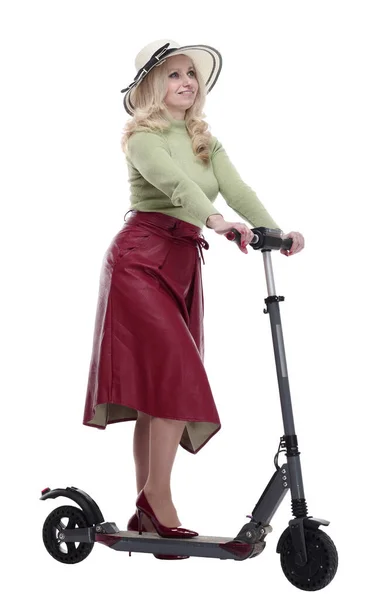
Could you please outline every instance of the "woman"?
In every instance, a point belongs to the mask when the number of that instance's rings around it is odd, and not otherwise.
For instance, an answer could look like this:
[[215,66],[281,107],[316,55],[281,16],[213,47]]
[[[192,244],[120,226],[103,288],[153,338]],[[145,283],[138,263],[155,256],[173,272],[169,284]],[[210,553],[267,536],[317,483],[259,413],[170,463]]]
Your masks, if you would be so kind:
[[[222,235],[235,227],[242,235],[242,252],[247,253],[247,244],[254,238],[251,230],[243,222],[226,222],[213,203],[219,191],[235,212],[255,226],[278,227],[251,189],[241,180],[219,141],[210,134],[202,117],[206,94],[215,84],[221,70],[221,57],[217,50],[208,46],[180,46],[169,40],[159,40],[143,48],[136,58],[137,76],[125,90],[124,107],[133,119],[126,124],[121,146],[126,157],[131,188],[131,214],[108,248],[102,266],[92,354],[83,424],[104,429],[107,424],[136,419],[133,445],[138,496],[136,502],[137,512],[128,522],[128,530],[155,531],[165,537],[192,537],[199,534],[181,527],[172,499],[170,484],[171,472],[178,445],[192,453],[197,453],[221,427],[219,417],[204,368],[203,327],[203,296],[199,252],[209,247],[201,232],[204,225]],[[290,232],[294,244],[286,255],[296,254],[304,247],[302,234]],[[159,558],[187,558],[183,556],[155,555]]]

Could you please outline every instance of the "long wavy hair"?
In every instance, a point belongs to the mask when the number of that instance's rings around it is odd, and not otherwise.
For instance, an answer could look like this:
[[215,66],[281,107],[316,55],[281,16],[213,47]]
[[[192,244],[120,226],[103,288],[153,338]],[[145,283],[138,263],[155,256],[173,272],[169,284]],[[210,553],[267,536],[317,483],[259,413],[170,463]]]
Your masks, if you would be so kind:
[[[133,118],[126,122],[121,141],[122,152],[127,153],[127,142],[131,135],[137,131],[163,131],[169,128],[172,118],[164,101],[167,92],[168,80],[168,69],[167,60],[153,68],[135,89],[132,96],[135,108]],[[192,142],[193,153],[206,165],[209,161],[209,150],[211,134],[208,130],[208,125],[204,120],[205,115],[203,111],[206,98],[206,90],[204,82],[195,67],[196,76],[198,83],[198,91],[193,105],[186,111],[185,118],[186,127]]]

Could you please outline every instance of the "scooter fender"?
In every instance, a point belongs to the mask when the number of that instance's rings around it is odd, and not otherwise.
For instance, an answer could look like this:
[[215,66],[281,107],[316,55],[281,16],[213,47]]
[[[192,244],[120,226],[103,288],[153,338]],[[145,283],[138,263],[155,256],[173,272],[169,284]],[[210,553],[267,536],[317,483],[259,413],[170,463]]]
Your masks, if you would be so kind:
[[65,497],[69,498],[79,505],[85,515],[89,527],[104,522],[104,518],[97,504],[88,494],[76,487],[69,487],[65,488],[56,488],[52,490],[49,488],[42,489],[40,500],[45,500],[49,498]]
[[294,519],[289,522],[289,528],[286,528],[280,537],[276,548],[276,552],[279,553],[281,552],[281,548],[285,539],[290,531],[290,526],[296,524],[296,521],[303,520],[303,524],[304,528],[314,529],[318,529],[321,525],[328,526],[330,522],[326,520],[318,518],[306,517],[301,517],[303,518]]

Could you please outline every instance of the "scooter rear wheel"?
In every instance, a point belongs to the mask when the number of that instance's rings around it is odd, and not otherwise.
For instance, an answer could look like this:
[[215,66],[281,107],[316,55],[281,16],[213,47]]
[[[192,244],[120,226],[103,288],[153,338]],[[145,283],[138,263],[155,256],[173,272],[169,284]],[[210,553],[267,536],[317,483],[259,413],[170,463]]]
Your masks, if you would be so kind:
[[305,540],[307,552],[307,563],[303,566],[299,566],[296,562],[296,554],[293,546],[290,531],[286,536],[280,550],[280,554],[281,566],[286,577],[294,586],[302,590],[311,591],[315,591],[326,587],[332,580],[336,573],[338,565],[338,556],[336,548],[332,540],[326,533],[319,529],[305,529]]
[[[89,555],[93,548],[94,542],[89,543],[83,542],[67,542],[63,541],[59,538],[60,533],[68,529],[84,528],[89,527],[83,511],[73,506],[61,506],[52,511],[45,520],[42,533],[44,545],[51,556],[62,563],[72,564],[80,562]],[[66,519],[69,521],[65,524]]]

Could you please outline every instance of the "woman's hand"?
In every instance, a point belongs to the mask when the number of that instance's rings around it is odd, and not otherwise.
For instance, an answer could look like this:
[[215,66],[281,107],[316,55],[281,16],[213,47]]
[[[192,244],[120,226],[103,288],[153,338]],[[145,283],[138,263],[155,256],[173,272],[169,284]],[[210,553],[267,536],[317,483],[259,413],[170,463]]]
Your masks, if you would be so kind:
[[[241,251],[247,254],[248,252],[246,246],[252,241],[254,234],[249,227],[247,227],[244,223],[238,222],[228,222],[219,214],[209,216],[206,225],[217,233],[222,235],[227,233],[234,228],[241,234],[241,246],[239,246]],[[304,248],[305,242],[303,235],[301,233],[293,231],[282,235],[282,239],[292,238],[293,242],[290,250],[281,250],[280,252],[285,255],[288,256],[296,254]]]
[[212,229],[217,233],[222,235],[228,233],[232,228],[236,229],[241,235],[241,244],[239,247],[241,251],[247,254],[248,252],[246,247],[252,240],[254,236],[253,232],[243,223],[239,222],[229,222],[225,221],[221,215],[211,215],[207,220],[207,226]]
[[298,232],[290,232],[290,233],[282,235],[282,239],[293,238],[293,243],[290,250],[286,250],[282,249],[280,252],[285,255],[288,256],[295,254],[299,252],[304,248],[305,242],[304,238],[302,234]]

